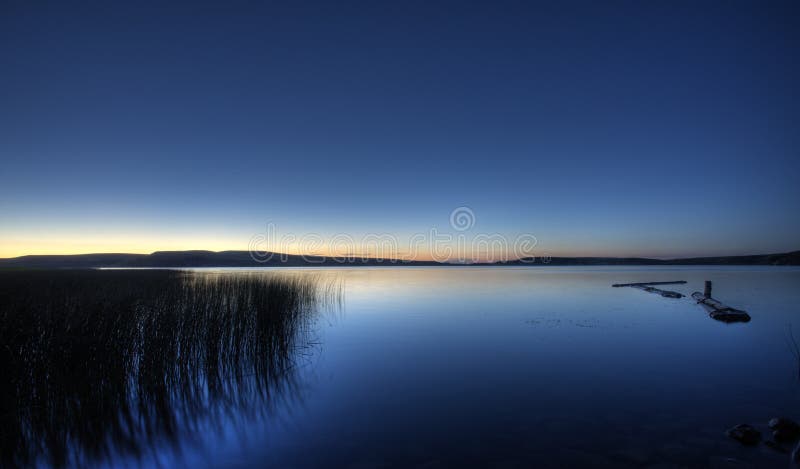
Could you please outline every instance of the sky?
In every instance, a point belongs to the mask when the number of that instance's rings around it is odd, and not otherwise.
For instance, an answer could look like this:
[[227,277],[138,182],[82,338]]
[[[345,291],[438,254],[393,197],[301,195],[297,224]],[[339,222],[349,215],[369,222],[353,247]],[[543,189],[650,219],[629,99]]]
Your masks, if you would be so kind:
[[[597,1],[585,2],[328,2],[36,2],[9,0],[0,3],[0,257],[47,253],[144,252],[185,249],[248,249],[262,233],[275,232],[267,248],[325,253],[334,237],[344,234],[360,244],[366,234],[389,235],[405,243],[419,233],[467,236],[535,237],[537,255],[566,256],[596,255],[670,257],[780,252],[800,249],[799,60],[800,2]],[[464,207],[472,219],[464,232],[450,225],[451,213]],[[275,240],[321,238],[319,247]]]

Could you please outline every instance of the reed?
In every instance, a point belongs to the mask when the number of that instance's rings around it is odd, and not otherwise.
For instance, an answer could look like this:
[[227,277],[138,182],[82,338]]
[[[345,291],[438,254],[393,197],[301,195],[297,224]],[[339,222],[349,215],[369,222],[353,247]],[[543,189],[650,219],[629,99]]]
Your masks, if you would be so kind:
[[241,412],[264,413],[275,400],[293,396],[296,362],[309,342],[314,314],[323,303],[335,302],[340,291],[311,275],[226,274],[152,270],[98,271],[65,270],[0,272],[0,401],[2,406],[0,447],[4,465],[30,465],[45,462],[56,466],[81,465],[119,453],[141,455],[154,440],[176,441],[182,432],[197,430],[200,421],[214,421],[214,416]]

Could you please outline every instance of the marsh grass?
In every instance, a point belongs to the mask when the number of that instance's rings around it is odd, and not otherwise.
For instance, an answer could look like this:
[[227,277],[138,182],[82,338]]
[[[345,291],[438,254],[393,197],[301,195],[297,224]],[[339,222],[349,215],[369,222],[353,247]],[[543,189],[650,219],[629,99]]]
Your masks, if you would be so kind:
[[276,402],[296,395],[295,369],[310,343],[310,326],[320,305],[341,300],[336,285],[321,285],[320,279],[311,275],[296,276],[268,275],[261,273],[198,273],[158,270],[86,271],[58,271],[0,272],[0,354],[1,448],[3,465],[81,465],[121,454],[139,457],[156,443],[177,441],[183,432],[198,431],[225,416],[263,414]]

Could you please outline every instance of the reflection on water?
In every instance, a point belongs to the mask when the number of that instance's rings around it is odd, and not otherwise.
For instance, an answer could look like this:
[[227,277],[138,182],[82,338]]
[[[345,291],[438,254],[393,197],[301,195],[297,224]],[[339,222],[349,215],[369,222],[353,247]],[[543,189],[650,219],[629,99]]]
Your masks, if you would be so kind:
[[[160,271],[36,272],[0,274],[2,433],[3,462],[110,466],[143,464],[224,467],[697,467],[786,466],[788,456],[763,446],[745,448],[724,435],[725,429],[747,422],[767,434],[767,420],[780,415],[800,420],[800,386],[796,350],[786,343],[789,329],[800,338],[800,270],[795,268],[615,267],[476,267],[420,268],[381,268]],[[687,296],[713,280],[715,297],[752,315],[750,324],[725,324],[712,320],[691,298],[669,299],[612,283],[687,280],[673,289]],[[329,304],[342,315],[320,314]]]
[[230,417],[263,415],[277,400],[295,395],[295,364],[309,343],[309,324],[320,303],[336,299],[336,290],[321,288],[316,276],[223,275],[147,270],[141,271],[6,272],[0,275],[0,325],[2,376],[0,387],[2,406],[2,452],[4,464],[86,465],[106,458],[142,456],[151,449],[219,424]]

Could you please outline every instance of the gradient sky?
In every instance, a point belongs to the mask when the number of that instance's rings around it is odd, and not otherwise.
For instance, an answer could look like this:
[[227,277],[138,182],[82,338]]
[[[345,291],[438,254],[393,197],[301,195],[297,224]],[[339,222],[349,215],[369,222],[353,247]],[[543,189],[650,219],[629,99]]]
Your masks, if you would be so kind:
[[271,223],[283,234],[390,233],[403,238],[435,228],[447,232],[452,209],[469,206],[477,218],[471,233],[534,234],[541,253],[552,255],[642,255],[658,257],[776,252],[800,249],[799,116],[797,85],[800,81],[800,2],[643,2],[329,2],[163,2],[36,2],[12,0],[0,4],[0,257],[42,253],[147,252],[162,249],[247,249],[250,238]]

